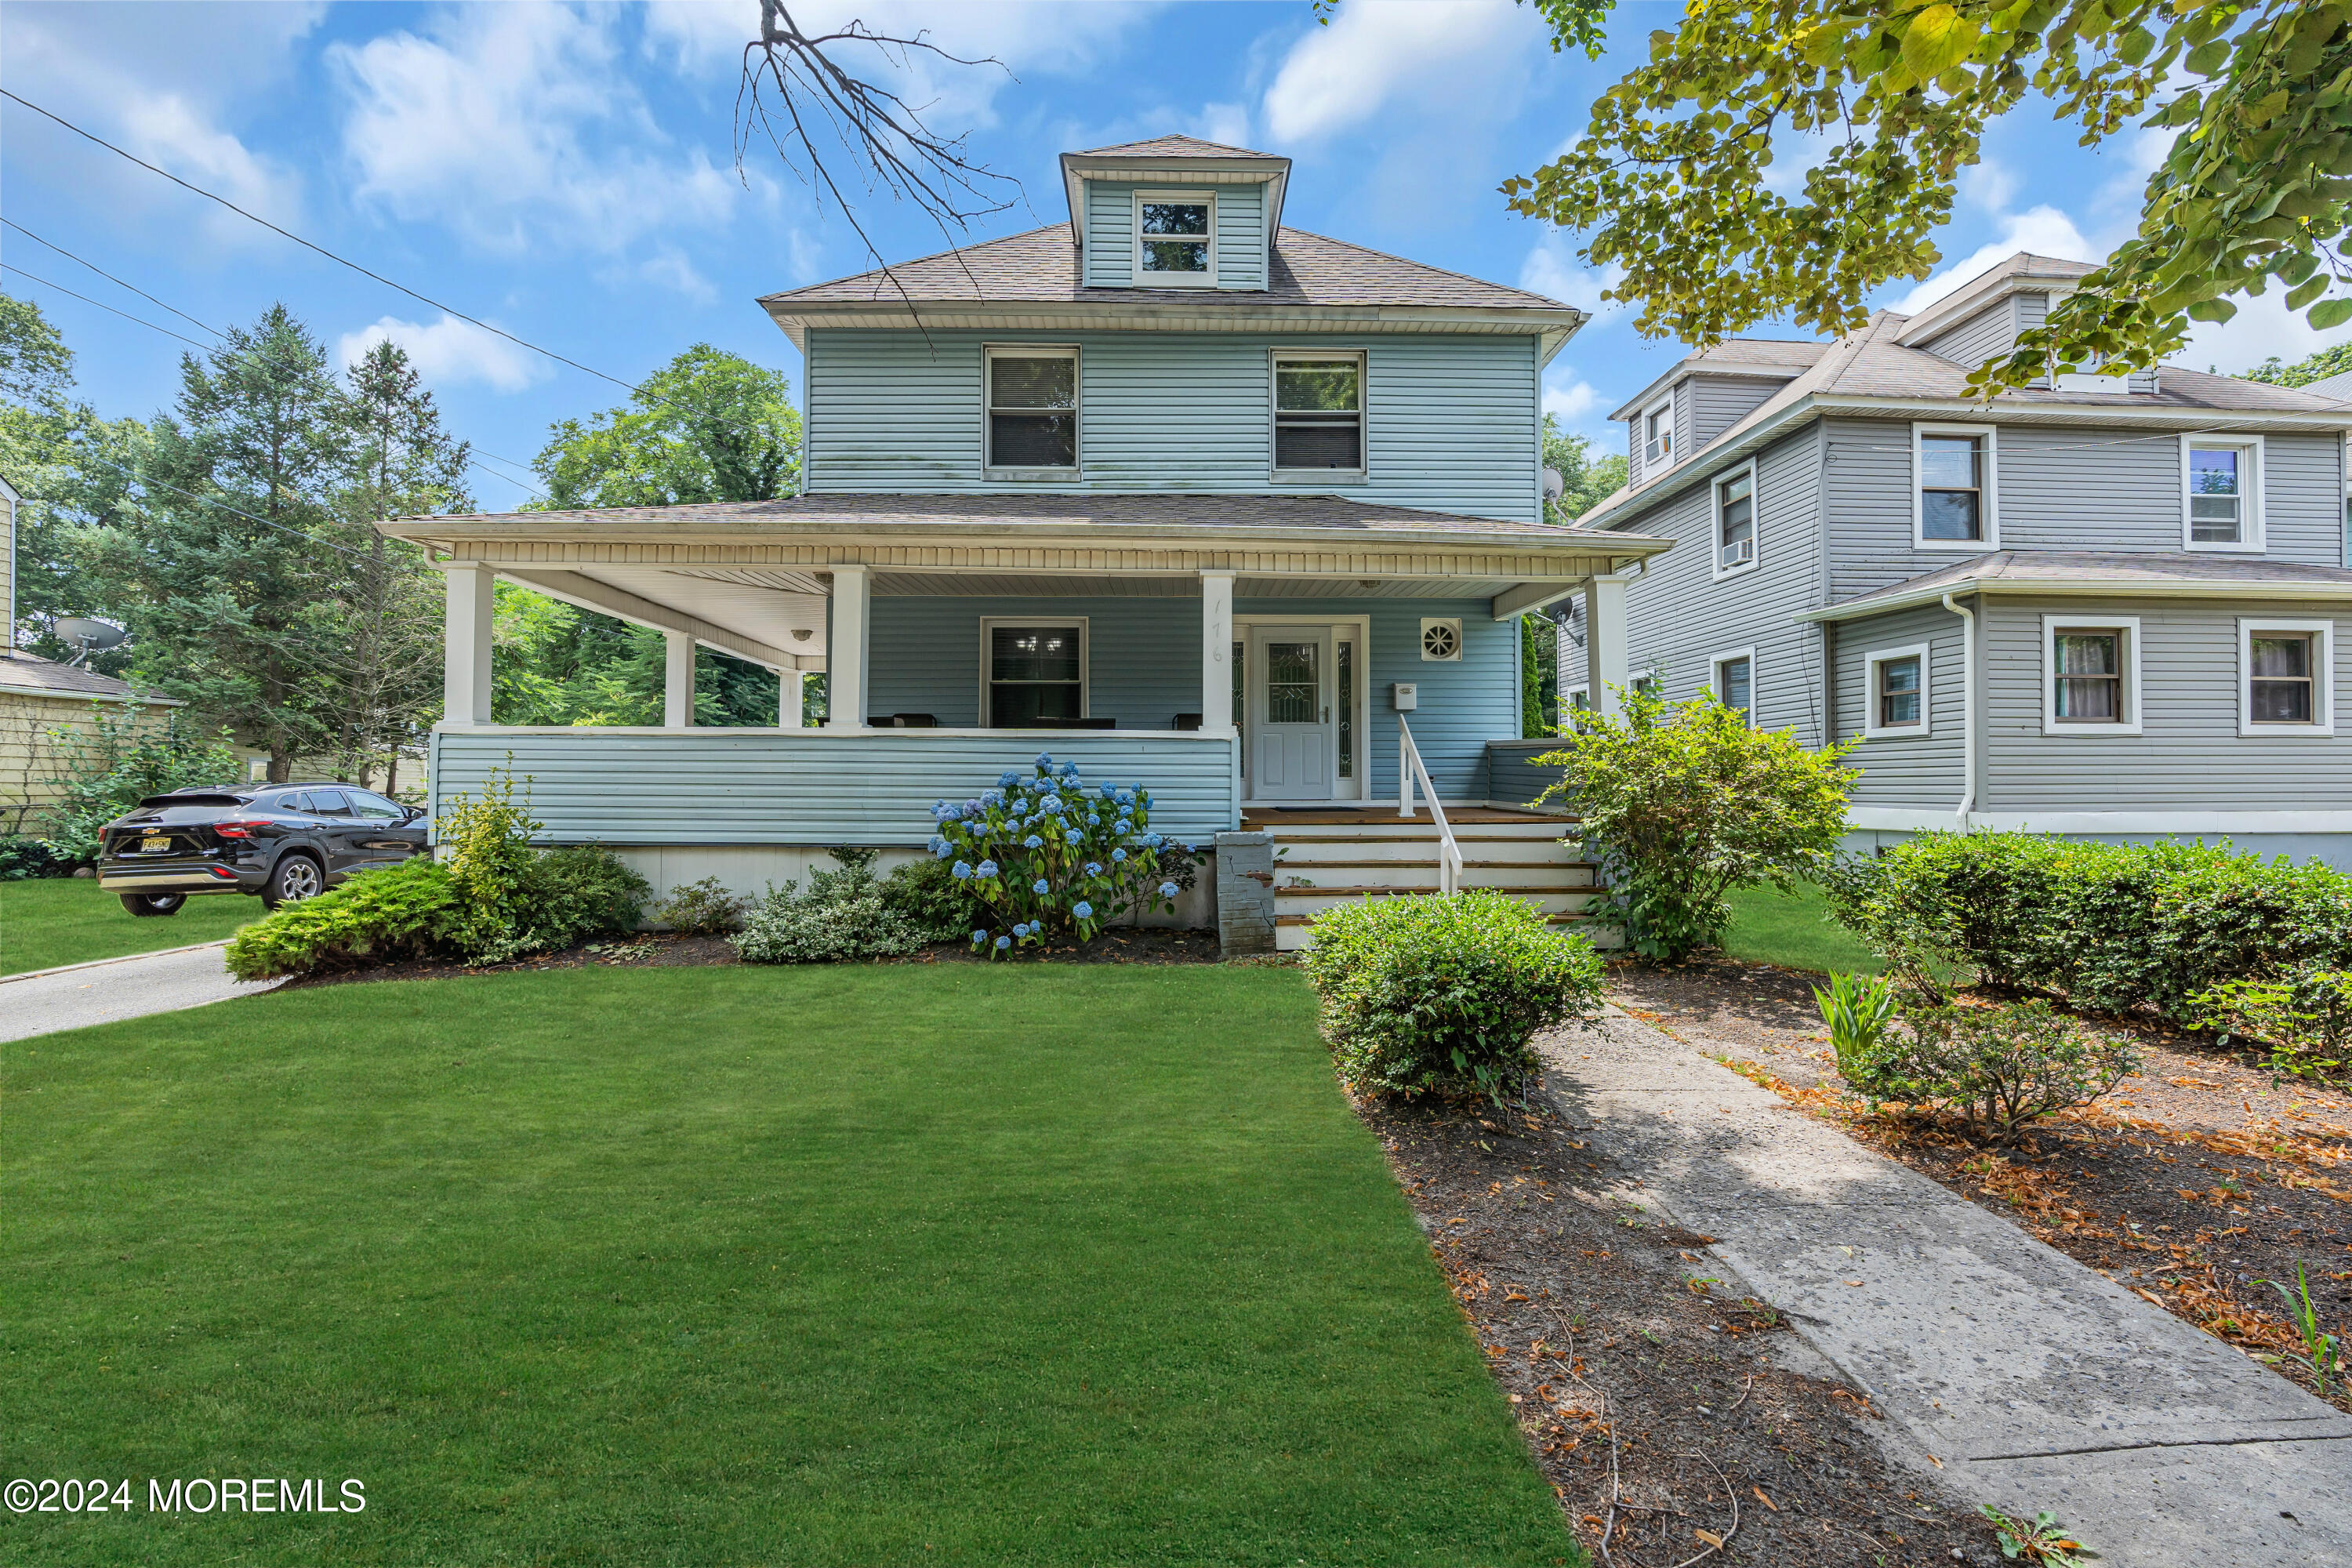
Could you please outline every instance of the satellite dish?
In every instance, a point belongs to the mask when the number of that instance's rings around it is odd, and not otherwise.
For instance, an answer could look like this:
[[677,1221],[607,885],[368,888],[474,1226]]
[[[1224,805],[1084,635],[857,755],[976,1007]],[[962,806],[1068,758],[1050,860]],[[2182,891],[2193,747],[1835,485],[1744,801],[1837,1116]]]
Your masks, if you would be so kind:
[[75,645],[79,650],[72,663],[78,664],[90,653],[114,647],[125,640],[128,635],[126,628],[104,621],[89,618],[68,616],[54,618],[51,627],[53,634],[62,640]]
[[1557,469],[1547,466],[1542,470],[1542,484],[1544,500],[1548,502],[1556,502],[1565,494],[1565,477]]

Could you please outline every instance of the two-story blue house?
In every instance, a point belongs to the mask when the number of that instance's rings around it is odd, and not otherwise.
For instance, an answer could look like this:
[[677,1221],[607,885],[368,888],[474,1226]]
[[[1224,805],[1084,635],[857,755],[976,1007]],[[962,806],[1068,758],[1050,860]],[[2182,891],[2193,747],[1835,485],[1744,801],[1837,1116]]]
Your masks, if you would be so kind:
[[1971,369],[2011,346],[2090,267],[2021,253],[1916,315],[1885,312],[1838,342],[1734,340],[1680,361],[1614,413],[1629,426],[1630,484],[1581,519],[1582,526],[1669,537],[1683,546],[1645,566],[1630,588],[1633,672],[1676,699],[1705,689],[1808,742],[1860,737],[1852,820],[1861,844],[1930,827],[2025,828],[2111,838],[2199,836],[2352,864],[2352,722],[2343,694],[2352,666],[2352,569],[2346,553],[2347,405],[2326,396],[2173,366],[2127,378],[2083,374],[1980,401],[1964,384]]
[[[1517,616],[1580,594],[1597,687],[1623,681],[1623,572],[1665,542],[1542,522],[1541,371],[1585,318],[1557,301],[1282,226],[1288,159],[1175,137],[1062,157],[1070,221],[761,300],[806,358],[805,494],[774,502],[404,519],[386,530],[435,550],[448,575],[446,716],[432,743],[436,801],[471,788],[510,754],[554,840],[601,839],[640,859],[659,888],[710,873],[752,891],[829,845],[921,846],[935,799],[967,797],[1043,750],[1159,795],[1158,827],[1202,842],[1250,826],[1402,811],[1415,792],[1456,808],[1449,825],[1416,811],[1406,825],[1430,841],[1357,854],[1326,844],[1321,875],[1283,877],[1289,926],[1353,888],[1480,881],[1475,837],[1512,836],[1482,807],[1530,795],[1518,735]],[[669,634],[667,721],[661,729],[516,730],[489,724],[490,584],[500,578]],[[698,643],[784,673],[776,730],[691,729],[693,648]],[[1534,823],[1484,879],[1526,886],[1564,914],[1582,900],[1543,866],[1552,828]],[[828,722],[802,728],[799,671],[827,673]]]

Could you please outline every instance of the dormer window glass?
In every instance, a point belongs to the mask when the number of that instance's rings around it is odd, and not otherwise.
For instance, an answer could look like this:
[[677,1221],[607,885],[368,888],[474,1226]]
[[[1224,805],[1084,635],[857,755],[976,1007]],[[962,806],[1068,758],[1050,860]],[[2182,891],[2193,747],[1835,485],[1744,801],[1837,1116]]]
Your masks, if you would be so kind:
[[1274,360],[1274,468],[1277,478],[1330,479],[1364,473],[1364,362],[1361,354],[1277,354]]
[[1673,405],[1670,400],[1643,415],[1643,464],[1645,469],[1665,466],[1673,461]]
[[987,442],[986,468],[991,470],[1020,470],[1062,477],[1075,475],[1078,463],[1078,353],[1074,347],[991,347],[986,351]]
[[1136,212],[1136,280],[1139,286],[1158,287],[1213,285],[1215,275],[1214,234],[1214,199],[1212,195],[1146,192],[1138,194]]

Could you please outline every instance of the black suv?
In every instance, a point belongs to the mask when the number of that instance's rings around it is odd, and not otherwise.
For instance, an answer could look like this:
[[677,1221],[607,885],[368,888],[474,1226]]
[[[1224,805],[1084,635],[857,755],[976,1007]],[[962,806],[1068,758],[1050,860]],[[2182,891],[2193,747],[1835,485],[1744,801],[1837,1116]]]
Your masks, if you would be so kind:
[[301,783],[273,785],[191,788],[143,799],[138,809],[105,826],[98,868],[100,888],[118,893],[125,908],[139,917],[175,914],[189,896],[233,892],[258,895],[267,906],[309,899],[362,869],[403,861],[426,849],[425,813],[346,784]]

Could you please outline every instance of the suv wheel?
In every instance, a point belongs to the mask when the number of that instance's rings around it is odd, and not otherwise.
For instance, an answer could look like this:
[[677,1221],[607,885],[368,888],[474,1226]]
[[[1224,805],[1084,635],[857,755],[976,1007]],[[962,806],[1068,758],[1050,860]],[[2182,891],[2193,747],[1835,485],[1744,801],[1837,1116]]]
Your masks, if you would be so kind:
[[323,891],[324,879],[318,864],[306,855],[295,853],[283,858],[273,871],[262,895],[265,907],[274,909],[283,903],[303,901]]
[[159,893],[155,894],[126,893],[120,895],[121,903],[132,916],[148,917],[169,916],[176,913],[186,901],[186,896],[179,893]]

